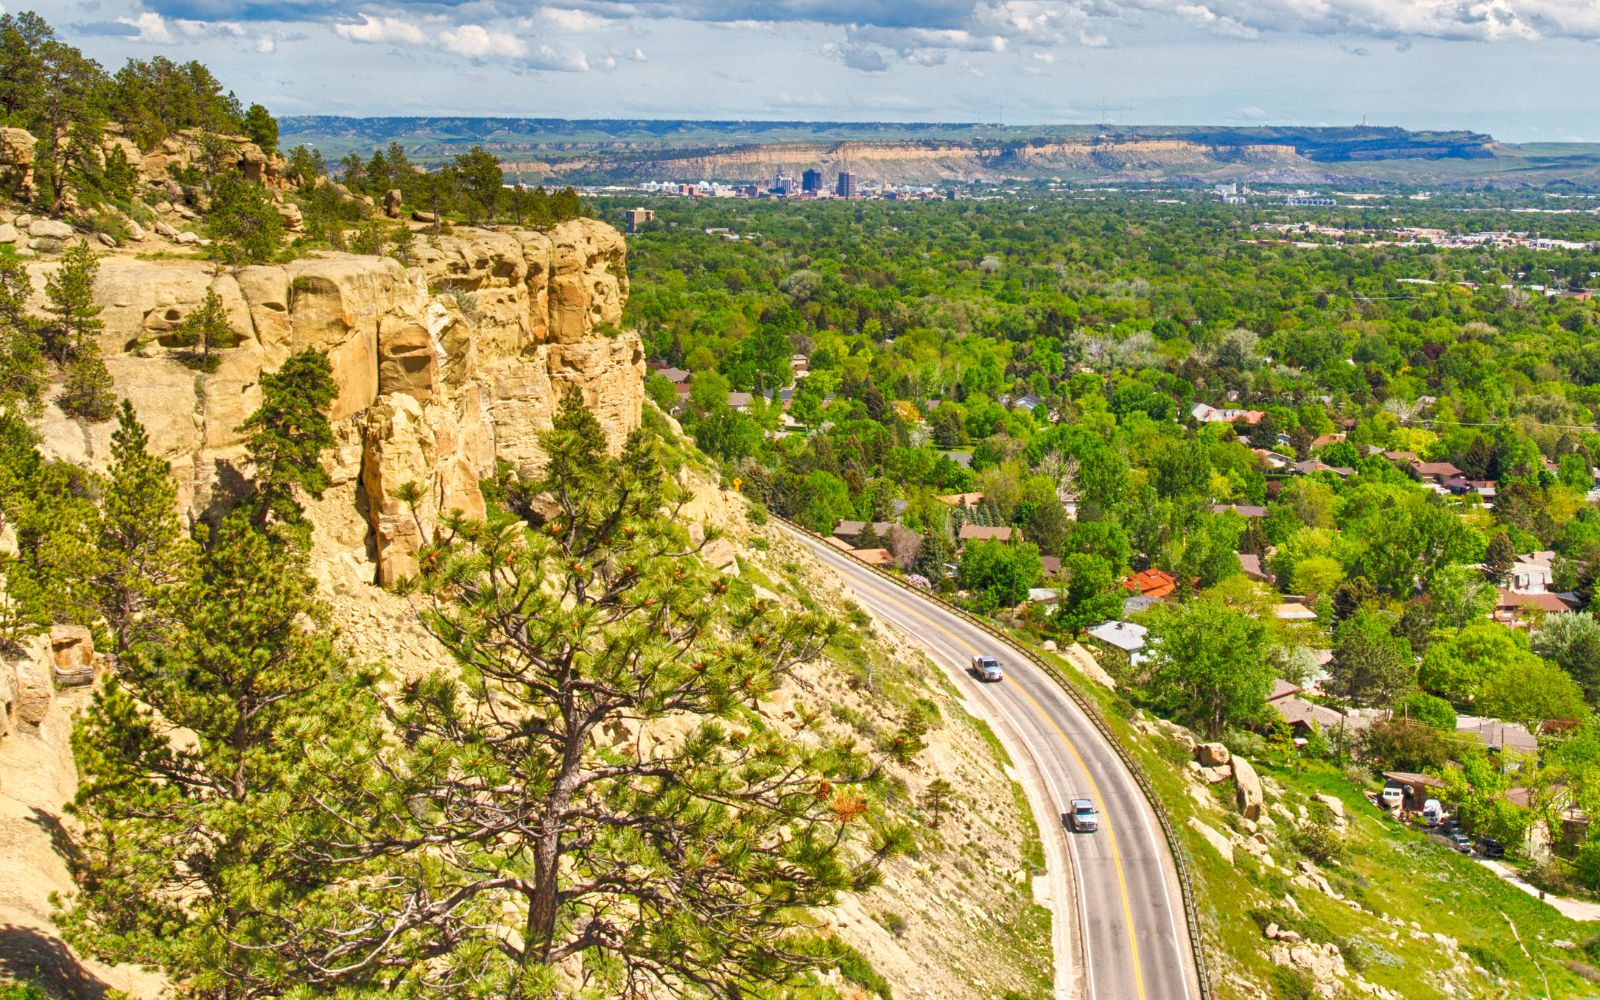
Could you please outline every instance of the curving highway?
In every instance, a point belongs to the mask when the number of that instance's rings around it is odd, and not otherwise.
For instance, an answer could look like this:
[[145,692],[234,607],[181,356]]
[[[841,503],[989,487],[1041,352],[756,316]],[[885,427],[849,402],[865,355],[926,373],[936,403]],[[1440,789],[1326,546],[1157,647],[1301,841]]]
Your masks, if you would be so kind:
[[[1055,950],[1057,998],[1086,997],[1095,1000],[1180,1000],[1200,997],[1176,870],[1157,820],[1126,765],[1068,694],[1024,656],[953,612],[887,580],[853,558],[794,531],[823,562],[838,573],[861,605],[915,639],[933,660],[950,673],[965,697],[977,704],[1029,780],[1023,780],[1044,841]],[[1096,833],[1070,834],[1060,820],[1071,798],[1092,798],[1100,812],[1100,829]],[[972,656],[983,652],[998,657],[1007,675],[1000,683],[981,684],[966,670]]]

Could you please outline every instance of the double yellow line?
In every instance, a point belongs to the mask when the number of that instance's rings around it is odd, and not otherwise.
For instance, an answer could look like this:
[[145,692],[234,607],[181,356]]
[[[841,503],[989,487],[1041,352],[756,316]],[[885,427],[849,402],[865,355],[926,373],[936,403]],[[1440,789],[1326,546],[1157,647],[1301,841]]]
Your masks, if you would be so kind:
[[[1113,862],[1119,884],[1125,920],[1124,924],[1132,960],[1135,990],[1140,1000],[1145,1000],[1146,994],[1130,897],[1117,838],[1110,824],[1106,822],[1102,828],[1109,840]],[[1031,694],[1018,684],[1011,688],[1021,694],[1057,735],[1076,761],[1088,781],[1093,798],[1103,807],[1105,801],[1091,772],[1078,750],[1054,719]],[[878,598],[921,620],[956,644],[975,655],[980,651],[964,638],[900,599],[887,590],[874,589]]]

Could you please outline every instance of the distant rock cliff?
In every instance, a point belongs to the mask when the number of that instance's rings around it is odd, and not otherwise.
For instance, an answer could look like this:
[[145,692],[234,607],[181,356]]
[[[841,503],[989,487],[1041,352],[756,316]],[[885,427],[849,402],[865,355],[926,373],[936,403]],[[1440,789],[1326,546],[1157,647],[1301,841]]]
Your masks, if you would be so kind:
[[[478,481],[492,474],[498,459],[531,470],[543,460],[537,441],[568,386],[577,387],[616,447],[639,423],[644,366],[638,335],[618,329],[627,290],[624,242],[614,228],[589,220],[574,220],[549,231],[458,229],[451,235],[418,234],[412,267],[391,258],[340,254],[222,272],[199,260],[151,260],[119,255],[103,257],[95,291],[105,325],[101,344],[118,393],[131,399],[157,451],[173,466],[184,516],[199,520],[227,505],[249,479],[238,426],[261,402],[260,377],[308,346],[330,357],[339,391],[331,413],[340,443],[325,459],[337,485],[317,510],[319,545],[371,563],[371,577],[386,584],[415,571],[415,554],[444,511],[484,512]],[[203,300],[208,288],[217,291],[242,342],[223,352],[216,372],[199,374],[171,357],[173,331]],[[108,463],[111,424],[85,425],[50,407],[41,425],[47,453],[96,467]],[[416,516],[391,497],[407,481],[424,488]],[[37,290],[55,264],[30,264]]]

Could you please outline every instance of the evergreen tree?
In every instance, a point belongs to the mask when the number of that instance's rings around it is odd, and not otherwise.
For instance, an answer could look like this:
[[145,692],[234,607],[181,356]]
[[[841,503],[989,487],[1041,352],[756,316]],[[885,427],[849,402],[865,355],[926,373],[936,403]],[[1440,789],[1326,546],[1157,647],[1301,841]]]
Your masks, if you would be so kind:
[[[399,722],[413,756],[400,771],[415,777],[401,792],[441,868],[430,898],[458,901],[435,926],[441,953],[433,972],[445,978],[471,977],[478,994],[518,998],[549,995],[555,964],[578,958],[596,995],[633,995],[698,988],[719,996],[745,996],[766,984],[787,983],[826,959],[797,919],[800,911],[874,884],[879,862],[903,844],[903,833],[878,831],[862,855],[844,850],[874,825],[857,783],[875,778],[856,751],[770,729],[748,707],[771,692],[795,664],[819,654],[833,627],[812,615],[789,617],[693,558],[684,528],[660,513],[681,503],[644,431],[631,437],[619,459],[608,458],[602,430],[574,390],[565,397],[543,444],[550,462],[536,485],[552,514],[532,529],[498,513],[485,525],[453,519],[442,545],[423,552],[421,589],[434,600],[425,620],[463,667],[410,686]],[[669,718],[693,720],[682,737],[663,744],[642,735]],[[503,926],[507,913],[518,914],[514,933]]]
[[24,312],[24,306],[32,291],[32,284],[19,259],[0,256],[0,411],[34,415],[38,409],[49,378],[35,320]]
[[921,807],[930,814],[930,826],[937,830],[954,794],[954,788],[947,779],[939,778],[929,783],[920,800]]
[[[71,809],[84,826],[77,843],[79,893],[62,923],[74,945],[109,961],[134,961],[160,969],[197,997],[234,998],[280,995],[291,987],[374,974],[360,954],[341,951],[337,932],[361,927],[361,880],[375,874],[357,858],[334,862],[330,846],[350,832],[342,817],[361,816],[373,749],[381,743],[368,677],[338,654],[313,582],[293,547],[281,545],[236,514],[224,520],[187,579],[166,599],[166,612],[179,624],[158,642],[135,643],[77,723],[72,741],[81,781]],[[383,873],[398,883],[410,874],[403,862],[390,859]]]
[[1485,576],[1496,586],[1504,586],[1509,578],[1515,561],[1515,547],[1508,533],[1503,530],[1493,535],[1486,546],[1483,567]]
[[1343,621],[1335,628],[1335,650],[1330,672],[1329,689],[1352,702],[1377,705],[1389,704],[1416,686],[1417,665],[1407,640],[1393,634],[1390,621],[1375,610],[1361,609]]
[[173,333],[173,340],[181,346],[192,348],[185,356],[185,363],[203,371],[214,371],[220,359],[212,354],[213,348],[228,348],[238,344],[241,336],[231,326],[221,300],[214,288],[208,288],[201,307],[185,318]]
[[469,207],[469,217],[474,221],[481,219],[493,224],[504,190],[504,175],[498,159],[481,147],[475,145],[471,150],[456,157],[454,164],[456,173],[460,180],[461,191]]
[[46,281],[47,307],[54,319],[43,328],[45,349],[58,363],[64,365],[97,337],[104,324],[98,317],[101,310],[94,304],[93,286],[99,267],[97,257],[84,242],[80,241],[63,253],[57,273]]
[[94,424],[109,420],[116,412],[116,400],[113,380],[104,362],[96,342],[88,341],[79,347],[68,365],[62,392],[57,401],[63,412]]
[[181,579],[188,552],[176,515],[176,492],[167,462],[147,453],[148,438],[129,401],[123,400],[118,416],[118,428],[112,435],[112,464],[105,487],[98,527],[99,572],[94,580],[95,599],[118,654],[125,654],[136,641],[154,639],[162,632],[153,613],[161,595]]
[[245,113],[243,123],[245,135],[269,154],[277,151],[279,136],[279,127],[277,121],[265,107],[259,104],[251,104]]
[[209,251],[213,258],[231,264],[266,263],[277,253],[283,236],[285,222],[262,186],[234,173],[228,172],[219,177],[215,184],[207,220],[209,231],[214,241]]
[[254,468],[255,492],[247,502],[258,527],[273,521],[288,524],[300,524],[303,512],[295,496],[296,488],[317,499],[332,481],[320,461],[321,454],[336,443],[326,413],[337,394],[329,361],[319,352],[308,349],[289,358],[278,372],[262,377],[263,403],[239,429],[248,435],[246,449]]

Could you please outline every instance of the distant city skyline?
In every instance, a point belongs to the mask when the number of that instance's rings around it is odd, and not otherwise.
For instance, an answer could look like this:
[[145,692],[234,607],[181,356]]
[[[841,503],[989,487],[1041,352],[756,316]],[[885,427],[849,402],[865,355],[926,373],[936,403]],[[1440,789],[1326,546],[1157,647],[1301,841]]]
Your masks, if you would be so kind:
[[8,3],[6,10],[34,9],[111,70],[129,56],[203,60],[244,99],[262,102],[279,115],[466,115],[548,117],[1056,123],[1377,125],[1483,131],[1507,141],[1600,141],[1600,4],[1573,0],[1318,0],[1064,0],[925,0],[921,2],[794,0],[760,4],[731,0],[576,0],[553,6],[485,0],[54,0]]

